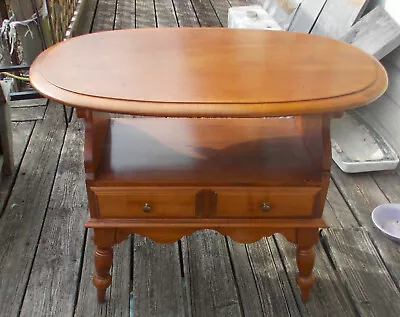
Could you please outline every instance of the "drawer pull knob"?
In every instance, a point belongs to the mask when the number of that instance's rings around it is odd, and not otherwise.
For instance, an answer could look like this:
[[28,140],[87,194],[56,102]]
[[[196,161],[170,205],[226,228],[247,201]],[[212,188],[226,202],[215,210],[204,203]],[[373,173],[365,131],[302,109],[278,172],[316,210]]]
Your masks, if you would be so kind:
[[267,212],[270,211],[271,207],[269,204],[270,203],[264,202],[261,203],[261,208],[263,212]]
[[151,210],[151,205],[149,203],[145,203],[142,208],[143,212],[149,213]]

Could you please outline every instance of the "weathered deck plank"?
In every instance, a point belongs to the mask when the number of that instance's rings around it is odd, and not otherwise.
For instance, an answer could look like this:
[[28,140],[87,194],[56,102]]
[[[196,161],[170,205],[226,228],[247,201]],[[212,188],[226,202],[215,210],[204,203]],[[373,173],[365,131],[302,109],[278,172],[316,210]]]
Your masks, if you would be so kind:
[[184,267],[184,271],[190,296],[190,302],[192,315],[196,317],[228,316],[237,317],[242,315],[235,283],[226,243],[225,238],[217,232],[209,230],[194,232],[191,236],[182,239],[182,252]]
[[15,122],[20,121],[27,121],[42,120],[44,116],[46,110],[46,106],[37,106],[33,107],[22,107],[12,108],[11,111],[11,120]]
[[113,30],[115,21],[115,15],[117,3],[117,0],[99,0],[98,2],[97,9],[95,13],[94,19],[91,31],[93,33],[102,31]]
[[383,316],[394,317],[400,315],[400,294],[398,289],[392,279],[370,240],[366,231],[361,228],[358,230],[341,230],[329,229],[322,232],[323,241],[338,271],[339,275],[349,291],[350,296],[355,305],[360,316]]
[[[76,36],[81,35],[89,33],[91,31],[95,13],[96,11],[99,0],[86,0],[82,2],[83,6],[81,6],[82,13],[79,20],[77,21],[76,32]],[[101,9],[100,7],[99,10]]]
[[323,212],[323,218],[328,226],[331,227],[336,228],[340,228],[341,226],[339,221],[336,216],[334,211],[329,203],[326,200]]
[[[360,226],[343,197],[342,196],[333,181],[331,180],[328,191],[327,196],[327,201],[325,206],[327,210],[324,210],[324,215],[329,217],[331,217],[328,224],[330,227],[341,228],[357,228]],[[331,218],[335,218],[334,220]]]
[[228,238],[227,239],[228,247],[230,255],[231,261],[233,265],[234,274],[238,289],[238,292],[243,311],[245,316],[250,316],[254,317],[263,316],[263,310],[260,297],[255,280],[253,271],[249,261],[248,252],[245,244],[237,243]]
[[[5,206],[7,202],[8,197],[11,192],[13,187],[13,183],[17,175],[17,171],[18,171],[26,149],[34,126],[34,122],[19,122],[17,123],[12,123],[13,141],[14,160],[15,166],[13,174],[8,176],[1,175],[0,190],[0,217],[2,214]],[[1,232],[0,235],[1,238]]]
[[236,6],[241,6],[255,4],[260,4],[260,1],[256,0],[228,0],[228,2],[231,7]]
[[372,173],[371,175],[390,203],[394,203],[399,204],[400,202],[400,178],[398,174],[394,171],[388,171],[386,172],[380,172]]
[[194,27],[199,26],[199,22],[193,7],[191,0],[173,0],[174,5],[175,7],[178,24],[181,27]]
[[117,5],[115,21],[115,25],[114,29],[135,28],[136,26],[136,20],[135,16],[136,8],[136,1],[128,0],[118,0]]
[[154,0],[156,15],[157,27],[177,27],[178,25],[174,7],[172,0]]
[[155,27],[156,27],[157,24],[156,19],[156,15],[154,3],[154,0],[136,0],[136,28]]
[[45,106],[47,105],[48,101],[48,99],[44,98],[39,98],[35,99],[22,100],[14,101],[10,101],[9,99],[8,103],[12,109],[13,108],[24,107],[24,108],[28,107]]
[[292,287],[302,316],[357,316],[353,306],[341,281],[338,277],[320,243],[316,246],[316,260],[313,272],[316,278],[316,282],[311,291],[310,301],[306,303],[302,302],[300,298],[300,293],[295,280],[297,274],[296,255],[296,248],[294,244],[288,242],[282,236],[276,235],[276,242],[283,260]]
[[345,198],[358,222],[363,226],[372,230],[373,226],[371,216],[371,212],[377,205],[388,202],[385,196],[368,173],[352,174],[343,173],[335,164],[332,167],[332,176],[337,187]]
[[201,27],[220,27],[221,23],[214,9],[209,0],[191,0],[198,19],[199,23]]
[[209,0],[219,20],[220,24],[224,27],[228,27],[228,20],[227,22],[228,15],[228,11],[231,6],[227,0]]
[[17,177],[14,188],[8,201],[7,206],[0,220],[0,270],[1,274],[0,285],[0,292],[2,299],[0,303],[0,310],[4,316],[17,316],[20,309],[36,251],[52,187],[65,132],[65,124],[62,106],[49,106],[46,112],[44,120],[36,123]]
[[260,298],[262,305],[262,314],[265,316],[300,316],[298,308],[285,271],[282,264],[279,254],[272,237],[250,244],[246,245],[246,247],[258,290],[258,295]]
[[114,247],[114,260],[111,273],[113,281],[111,286],[107,291],[106,298],[106,302],[101,304],[97,303],[96,290],[92,282],[92,277],[94,273],[94,245],[92,239],[92,230],[88,230],[84,254],[84,260],[78,293],[78,297],[74,317],[130,317],[130,306],[129,302],[130,298],[131,283],[130,278],[131,256],[131,240],[129,239]]
[[374,208],[381,204],[388,203],[387,199],[374,180],[371,176],[371,174],[365,173],[353,175],[342,173],[335,164],[332,168],[332,174],[337,186],[345,198],[358,221],[368,232],[373,243],[377,249],[393,279],[396,281],[400,281],[400,251],[396,244],[383,236],[374,225],[371,218],[371,213]]
[[181,272],[178,243],[164,244],[158,244],[153,242],[149,239],[134,235],[133,272],[133,304],[134,302],[133,313],[134,316],[152,316],[156,317],[173,316],[179,317],[185,315],[184,293]]
[[21,311],[21,316],[73,316],[76,293],[80,274],[81,258],[85,233],[84,224],[87,212],[87,205],[85,197],[85,190],[83,164],[83,125],[75,119],[68,128],[64,143],[48,208],[31,273],[23,305]]

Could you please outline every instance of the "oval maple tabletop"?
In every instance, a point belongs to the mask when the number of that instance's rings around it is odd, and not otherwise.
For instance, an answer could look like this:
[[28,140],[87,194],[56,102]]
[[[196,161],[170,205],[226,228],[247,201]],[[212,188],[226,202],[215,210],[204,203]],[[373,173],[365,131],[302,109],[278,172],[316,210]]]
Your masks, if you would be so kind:
[[387,75],[381,64],[371,56],[357,48],[346,43],[319,36],[290,32],[209,28],[165,28],[110,31],[80,36],[55,45],[45,51],[35,60],[30,70],[31,83],[41,94],[65,104],[83,108],[139,115],[229,117],[251,117],[296,115],[316,113],[338,112],[372,102],[384,92],[387,86]]

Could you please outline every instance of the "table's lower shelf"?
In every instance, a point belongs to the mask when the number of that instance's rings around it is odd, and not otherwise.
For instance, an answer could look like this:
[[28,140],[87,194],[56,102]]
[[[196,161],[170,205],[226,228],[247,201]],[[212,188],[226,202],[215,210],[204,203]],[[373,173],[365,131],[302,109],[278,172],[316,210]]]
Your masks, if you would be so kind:
[[295,118],[239,119],[134,118],[136,119],[112,119],[108,138],[106,142],[103,156],[95,186],[191,186],[195,185],[238,186],[266,186],[270,185],[297,186],[319,186],[321,182],[321,169],[322,155],[318,158],[312,156],[296,126]]

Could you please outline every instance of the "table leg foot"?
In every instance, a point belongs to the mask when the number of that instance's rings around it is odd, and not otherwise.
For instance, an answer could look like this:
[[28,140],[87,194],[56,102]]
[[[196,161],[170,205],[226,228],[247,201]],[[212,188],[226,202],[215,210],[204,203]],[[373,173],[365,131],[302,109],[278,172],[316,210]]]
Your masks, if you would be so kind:
[[110,269],[112,264],[113,258],[113,251],[112,247],[106,248],[96,247],[95,254],[95,265],[96,273],[93,279],[93,283],[97,289],[97,298],[99,302],[104,302],[105,298],[106,289],[110,286],[112,282],[112,278],[110,274]]
[[304,234],[304,236],[299,235],[299,241],[297,246],[296,255],[297,264],[299,272],[296,281],[301,291],[301,297],[303,301],[307,301],[312,287],[315,281],[315,278],[312,272],[314,266],[315,258],[315,254],[314,245],[318,240],[318,230],[314,229],[309,229],[311,230]]

